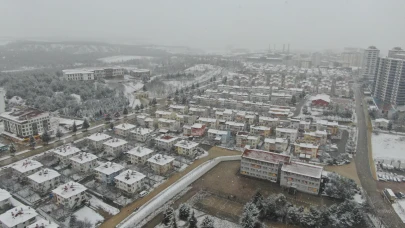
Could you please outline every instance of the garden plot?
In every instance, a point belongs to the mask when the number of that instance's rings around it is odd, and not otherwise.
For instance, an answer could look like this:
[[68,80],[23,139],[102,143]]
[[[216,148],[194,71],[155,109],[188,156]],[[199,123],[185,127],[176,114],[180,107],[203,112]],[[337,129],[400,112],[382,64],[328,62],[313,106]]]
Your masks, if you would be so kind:
[[55,219],[56,220],[60,221],[64,219],[69,216],[70,216],[71,213],[69,209],[65,209],[63,206],[59,206],[53,203],[49,203],[38,208],[38,209],[43,211],[51,215],[51,217]]
[[380,133],[378,134],[372,134],[372,146],[373,158],[381,163],[389,164],[398,167],[401,163],[405,164],[405,154],[403,149],[405,146],[405,137],[400,135],[386,134]]
[[102,216],[92,209],[86,206],[83,207],[75,212],[74,215],[76,216],[77,220],[84,221],[89,221],[92,225],[92,227],[96,227],[95,225],[99,223],[104,221],[104,217]]
[[91,198],[89,200],[91,206],[102,210],[110,214],[110,215],[114,215],[118,214],[120,210],[103,202],[102,200],[94,196],[91,196]]
[[41,197],[30,188],[28,187],[26,187],[15,193],[19,196],[31,203],[35,203],[37,201],[41,199]]

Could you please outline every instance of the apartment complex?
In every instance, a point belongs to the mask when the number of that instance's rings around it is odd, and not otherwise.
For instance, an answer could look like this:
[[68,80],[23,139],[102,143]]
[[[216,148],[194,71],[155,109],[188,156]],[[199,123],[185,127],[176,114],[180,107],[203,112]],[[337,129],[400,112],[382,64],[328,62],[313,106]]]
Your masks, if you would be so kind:
[[94,80],[95,78],[95,76],[94,71],[88,70],[63,70],[63,76],[65,80],[72,81],[81,81]]
[[148,159],[152,156],[154,151],[150,149],[145,147],[138,146],[128,151],[127,154],[129,155],[131,163],[136,164],[140,164],[142,165],[146,163]]
[[35,222],[38,214],[32,207],[21,205],[11,209],[0,215],[0,222],[3,228],[24,228],[31,224]]
[[88,189],[87,188],[79,183],[71,181],[65,184],[59,185],[56,189],[52,190],[53,195],[56,200],[56,203],[64,206],[67,208],[74,208],[80,206],[83,202],[87,200],[87,198],[84,192]]
[[143,182],[146,176],[143,174],[139,172],[132,170],[125,170],[114,178],[115,180],[116,186],[119,190],[120,189],[126,193],[131,194],[135,193],[141,190],[143,186]]
[[321,179],[323,168],[322,166],[317,166],[304,163],[296,162],[290,162],[292,163],[287,163],[282,166],[281,171],[280,185],[284,187],[293,188],[300,191],[312,194],[318,194],[320,189]]
[[115,177],[121,173],[121,172],[124,168],[125,167],[121,165],[113,162],[107,162],[103,164],[94,169],[96,173],[96,179],[99,181],[109,184],[113,184],[114,180],[114,176]]
[[52,189],[58,185],[60,181],[60,175],[57,171],[50,169],[45,168],[29,176],[28,177],[28,178],[32,184],[33,188],[37,191],[42,192],[46,192],[51,189]]
[[374,46],[371,46],[364,50],[363,55],[363,59],[361,76],[371,82],[374,80],[374,77],[380,50],[378,49]]
[[0,114],[0,119],[4,121],[4,131],[11,134],[18,136],[16,137],[24,138],[28,137],[32,135],[37,135],[41,134],[45,131],[50,130],[50,117],[48,112],[43,112],[39,110],[31,108],[23,108],[19,109],[14,109],[13,111]]
[[108,68],[94,68],[72,69],[67,69],[62,71],[64,79],[70,81],[81,81],[94,80],[98,78],[111,77],[123,76],[124,74],[124,69],[120,67],[110,67]]

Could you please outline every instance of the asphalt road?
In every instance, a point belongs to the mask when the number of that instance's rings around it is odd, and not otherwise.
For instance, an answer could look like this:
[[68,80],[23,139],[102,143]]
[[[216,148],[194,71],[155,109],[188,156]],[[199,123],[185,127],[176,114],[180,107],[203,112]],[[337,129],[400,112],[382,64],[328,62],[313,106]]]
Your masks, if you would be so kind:
[[354,92],[356,103],[356,111],[358,123],[357,122],[359,134],[356,154],[355,161],[357,171],[361,184],[363,188],[367,193],[369,197],[370,202],[374,209],[374,211],[379,218],[382,219],[387,228],[401,227],[405,227],[405,225],[393,209],[390,203],[386,202],[382,197],[376,186],[376,181],[373,177],[372,172],[370,168],[369,158],[368,137],[368,128],[366,123],[366,119],[363,107],[361,105],[363,102],[363,97],[361,91],[356,84],[354,87]]

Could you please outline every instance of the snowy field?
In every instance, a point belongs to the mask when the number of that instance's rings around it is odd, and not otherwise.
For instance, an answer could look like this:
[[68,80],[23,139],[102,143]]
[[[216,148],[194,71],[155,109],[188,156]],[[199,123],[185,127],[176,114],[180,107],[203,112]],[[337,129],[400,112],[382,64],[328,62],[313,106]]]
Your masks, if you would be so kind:
[[84,206],[84,207],[75,212],[74,215],[76,215],[78,221],[79,220],[84,221],[87,219],[93,226],[91,227],[95,227],[95,223],[96,225],[99,221],[100,222],[104,221],[104,218],[99,214],[90,208],[86,206]]
[[111,215],[115,215],[119,213],[120,211],[120,210],[105,203],[101,200],[94,196],[92,196],[89,201],[90,201],[90,205],[94,207],[99,208],[111,214]]
[[391,163],[392,160],[404,160],[405,162],[405,155],[404,151],[405,143],[405,137],[403,136],[396,135],[379,133],[378,135],[374,134],[372,134],[372,146],[373,158],[380,161],[380,160],[385,162],[383,163]]
[[113,56],[97,59],[105,63],[110,63],[123,62],[131,60],[146,59],[151,59],[154,57],[146,56],[126,56],[122,55],[124,56]]

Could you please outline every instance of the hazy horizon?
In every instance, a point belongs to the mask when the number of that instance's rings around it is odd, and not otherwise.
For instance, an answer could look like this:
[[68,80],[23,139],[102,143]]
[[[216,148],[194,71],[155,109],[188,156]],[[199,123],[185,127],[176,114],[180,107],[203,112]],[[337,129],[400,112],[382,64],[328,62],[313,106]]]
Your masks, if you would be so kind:
[[58,38],[62,41],[75,40],[90,40],[114,43],[149,44],[176,46],[185,46],[204,49],[223,49],[228,47],[254,49],[267,49],[270,44],[280,50],[284,44],[290,43],[292,49],[309,49],[313,50],[330,49],[341,49],[345,47],[357,47],[366,48],[373,45],[385,52],[395,46],[405,47],[405,31],[400,28],[405,28],[405,1],[396,0],[388,1],[365,0],[349,1],[324,1],[318,0],[296,1],[258,1],[226,0],[218,2],[210,0],[206,1],[164,1],[160,0],[143,2],[137,1],[80,1],[57,2],[49,0],[41,1],[2,1],[4,12],[0,16],[2,36],[17,39],[25,39],[31,37]]

